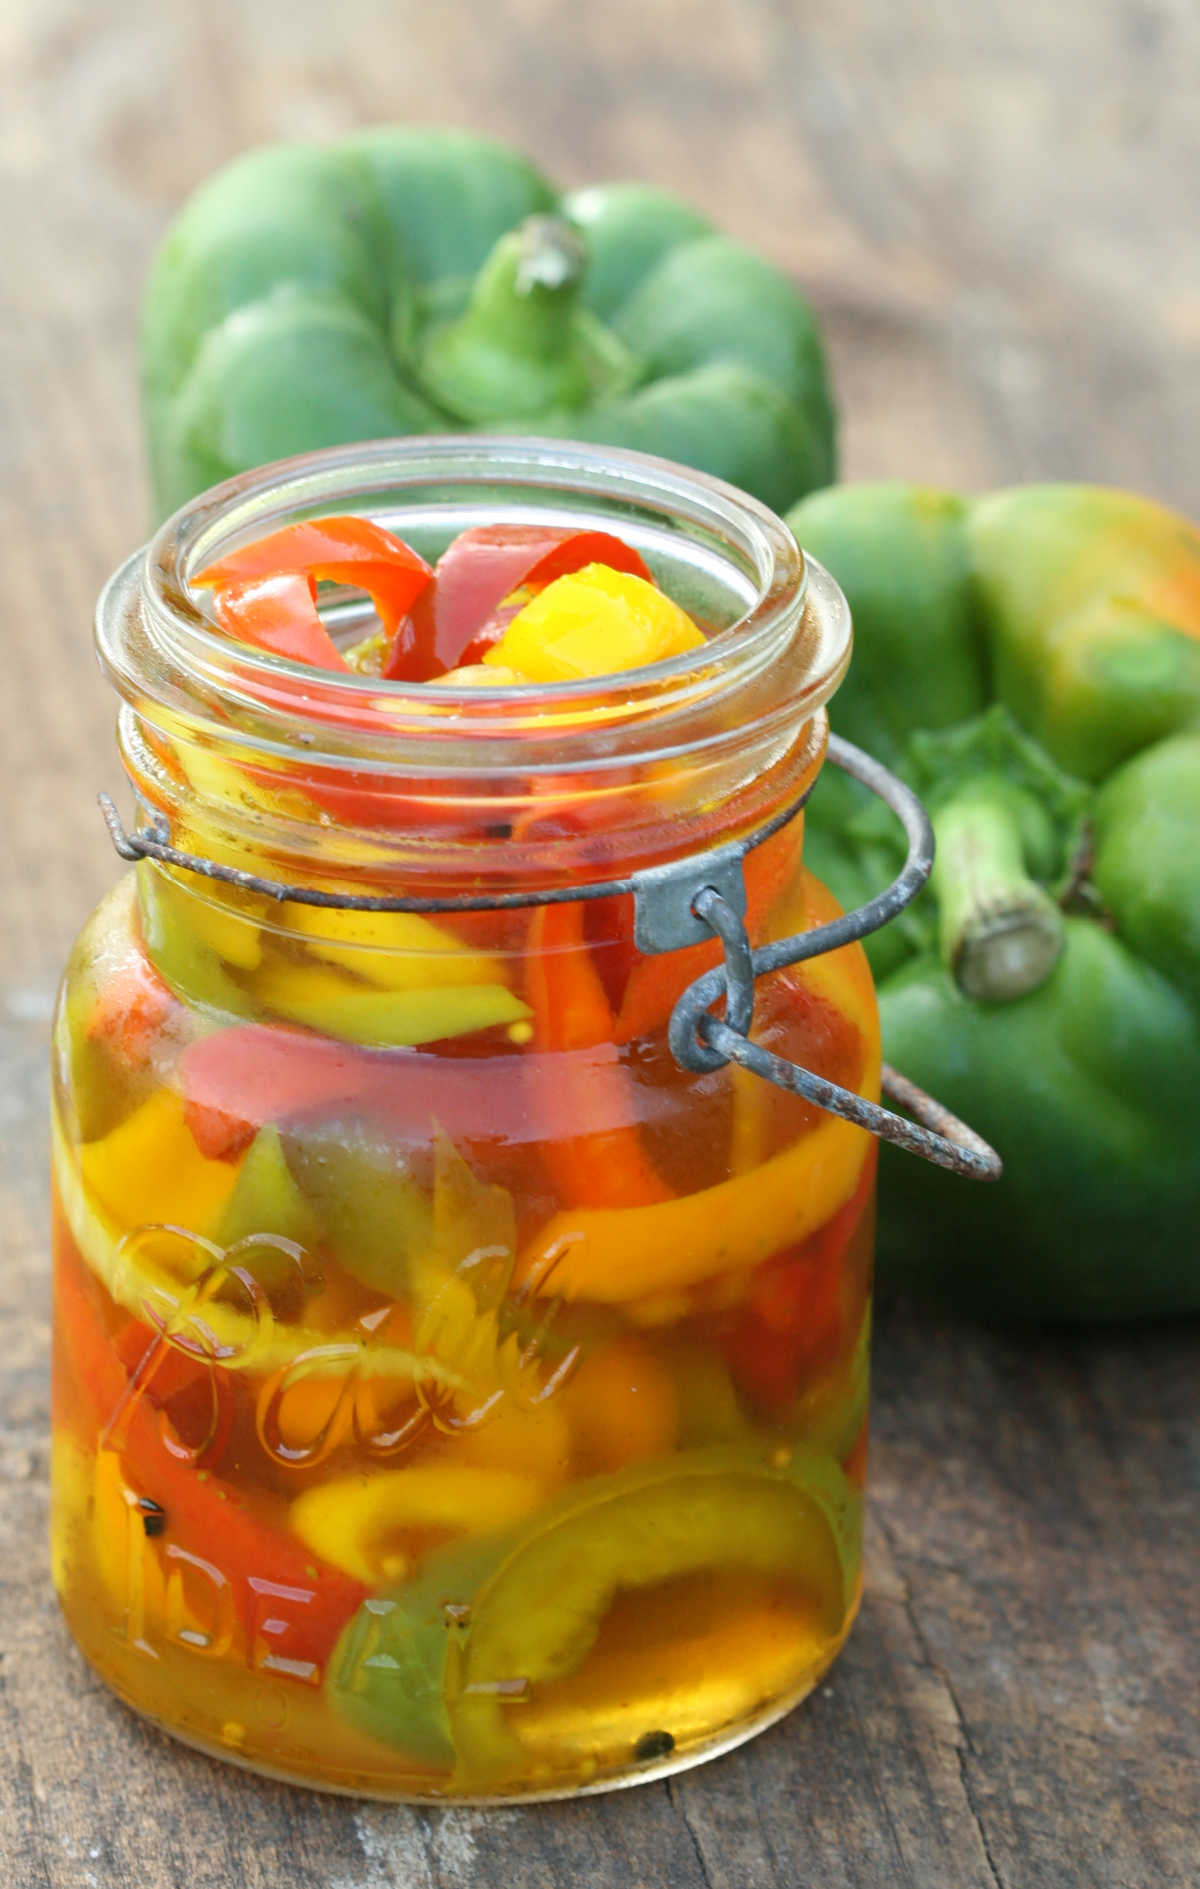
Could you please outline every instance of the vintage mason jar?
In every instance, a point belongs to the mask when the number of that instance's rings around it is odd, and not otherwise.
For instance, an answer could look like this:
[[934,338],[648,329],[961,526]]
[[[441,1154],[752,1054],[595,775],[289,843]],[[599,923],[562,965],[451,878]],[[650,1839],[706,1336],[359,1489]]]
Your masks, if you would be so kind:
[[[836,1657],[860,1601],[875,1142],[866,1129],[726,1058],[749,1007],[745,953],[832,921],[838,908],[802,865],[802,806],[826,753],[826,705],[851,656],[844,598],[764,507],[710,480],[637,455],[548,443],[455,438],[342,448],[245,475],[190,504],[114,576],[98,607],[99,656],[120,697],[120,746],[138,817],[119,845],[138,862],[89,919],[71,956],[54,1030],[54,1576],[69,1625],[90,1663],[123,1699],[180,1738],[268,1774],[347,1792],[491,1800],[573,1792],[663,1774],[735,1745],[794,1706]],[[708,634],[703,649],[601,681],[466,692],[315,672],[217,634],[198,571],[284,523],[334,513],[370,516],[431,560],[465,527],[491,521],[596,527],[619,533]],[[751,981],[753,1044],[871,1102],[880,1088],[880,1048],[871,976],[855,941]],[[362,596],[330,591],[322,615],[343,643],[371,626]],[[698,1010],[678,1001],[707,972]]]

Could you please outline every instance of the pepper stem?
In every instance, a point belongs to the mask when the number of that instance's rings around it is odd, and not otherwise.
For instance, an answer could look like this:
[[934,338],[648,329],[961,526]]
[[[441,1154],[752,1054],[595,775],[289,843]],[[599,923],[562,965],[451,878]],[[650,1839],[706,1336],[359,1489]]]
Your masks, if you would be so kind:
[[1026,871],[1022,792],[997,776],[982,776],[970,781],[934,811],[933,822],[937,851],[931,882],[939,901],[939,945],[942,958],[965,995],[978,1001],[1007,1002],[1033,991],[1049,978],[1063,945],[1063,917],[1053,898]]
[[531,418],[558,408],[574,408],[629,377],[626,351],[582,307],[579,296],[587,259],[582,236],[566,219],[553,215],[535,215],[499,239],[475,280],[466,309],[458,318],[432,331],[424,348],[419,370],[424,388],[447,413],[470,425]]

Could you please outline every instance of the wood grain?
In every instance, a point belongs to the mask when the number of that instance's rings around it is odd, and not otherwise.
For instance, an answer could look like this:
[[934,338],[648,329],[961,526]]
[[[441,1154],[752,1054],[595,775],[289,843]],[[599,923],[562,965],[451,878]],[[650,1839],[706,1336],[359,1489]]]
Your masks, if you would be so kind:
[[791,1721],[732,1757],[661,1787],[531,1811],[430,1813],[342,1801],[266,1785],[170,1745],[114,1703],[83,1666],[59,1622],[46,1571],[47,1301],[44,1168],[45,1036],[55,979],[71,934],[113,873],[92,798],[113,776],[111,710],[89,655],[89,615],[101,580],[140,539],[146,520],[134,394],[135,300],[150,250],[173,207],[206,172],[249,143],[391,119],[470,124],[523,144],[565,182],[636,173],[682,190],[796,271],[823,310],[844,409],[844,465],[850,477],[914,475],[971,488],[1027,477],[1089,477],[1138,487],[1200,512],[1200,261],[1191,184],[1200,156],[1200,14],[1171,0],[1003,0],[951,9],[933,0],[846,0],[822,9],[783,0],[612,0],[602,9],[531,0],[436,5],[424,0],[171,0],[0,0],[0,540],[5,600],[0,782],[6,805],[0,908],[0,1582],[0,1881],[14,1889],[465,1889],[465,1885],[873,1889],[1182,1889],[1197,1879],[1196,1441],[1200,1386],[1194,1330],[1042,1338],[954,1329],[893,1309],[880,1327],[869,1588],[860,1625],[829,1683]]

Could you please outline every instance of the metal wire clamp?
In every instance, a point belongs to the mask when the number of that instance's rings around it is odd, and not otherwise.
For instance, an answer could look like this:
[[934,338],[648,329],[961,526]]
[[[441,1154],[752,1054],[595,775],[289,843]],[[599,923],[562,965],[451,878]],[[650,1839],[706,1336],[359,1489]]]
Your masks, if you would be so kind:
[[[880,797],[903,823],[909,844],[905,865],[891,885],[869,902],[825,925],[754,950],[745,928],[746,895],[742,864],[747,854],[797,816],[811,788],[753,833],[720,847],[648,868],[615,880],[503,893],[453,895],[440,898],[341,894],[273,880],[172,847],[164,822],[127,833],[109,795],[99,801],[115,850],[125,860],[149,859],[279,901],[345,910],[431,914],[528,907],[628,894],[634,897],[634,942],[645,956],[719,939],[724,962],[697,979],[679,996],[669,1024],[669,1043],[679,1065],[696,1073],[733,1063],[898,1146],[969,1179],[998,1180],[1002,1171],[1001,1159],[986,1141],[929,1095],[885,1063],[882,1090],[915,1119],[903,1117],[749,1041],[757,977],[844,946],[881,928],[914,899],[930,874],[934,853],[933,830],[920,800],[898,777],[848,741],[830,734],[826,758]],[[724,1016],[713,1015],[713,1006],[724,998]]]
[[[719,887],[706,883],[691,903],[724,947],[724,963],[694,981],[676,1002],[668,1032],[675,1060],[693,1071],[712,1070],[731,1062],[939,1166],[971,1179],[994,1181],[1002,1175],[1002,1160],[986,1141],[931,1096],[885,1063],[881,1075],[882,1091],[916,1118],[911,1121],[749,1041],[755,978],[843,946],[880,929],[910,903],[930,875],[934,856],[933,829],[921,801],[899,778],[850,742],[831,734],[826,758],[880,797],[903,823],[909,849],[901,872],[884,893],[823,926],[752,950],[742,916],[728,903]],[[712,1015],[712,1005],[724,996],[725,1017]]]

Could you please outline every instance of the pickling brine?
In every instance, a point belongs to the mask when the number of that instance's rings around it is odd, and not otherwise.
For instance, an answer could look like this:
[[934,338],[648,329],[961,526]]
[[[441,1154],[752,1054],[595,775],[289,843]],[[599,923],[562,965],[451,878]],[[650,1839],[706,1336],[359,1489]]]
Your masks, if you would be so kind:
[[[667,1040],[676,1000],[721,954],[715,940],[650,954],[638,947],[630,876],[745,835],[746,926],[754,946],[827,922],[837,907],[803,865],[801,802],[822,763],[825,701],[846,665],[849,625],[828,579],[807,585],[797,549],[768,512],[707,480],[629,455],[474,440],[356,448],[256,474],[181,513],[101,601],[100,652],[122,695],[121,752],[154,844],[92,917],[71,954],[54,1036],[54,1575],[70,1627],[94,1667],[122,1697],[181,1738],[265,1772],[346,1792],[488,1800],[566,1793],[666,1772],[732,1745],[796,1704],[837,1654],[859,1603],[875,1148],[866,1132],[732,1066],[684,1070]],[[856,944],[757,980],[752,1039],[847,1089],[878,1095],[879,1040],[871,976]]]

